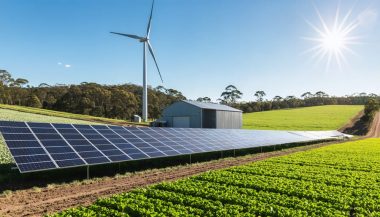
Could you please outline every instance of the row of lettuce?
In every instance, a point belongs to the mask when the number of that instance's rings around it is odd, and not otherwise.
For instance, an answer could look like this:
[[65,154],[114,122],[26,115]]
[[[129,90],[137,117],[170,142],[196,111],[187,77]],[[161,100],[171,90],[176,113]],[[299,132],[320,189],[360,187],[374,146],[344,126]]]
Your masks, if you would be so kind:
[[365,140],[338,144],[314,150],[282,157],[275,158],[252,164],[216,171],[212,171],[193,177],[173,182],[160,184],[107,198],[100,199],[91,206],[71,209],[51,215],[55,217],[62,216],[380,216],[380,139],[369,139]]

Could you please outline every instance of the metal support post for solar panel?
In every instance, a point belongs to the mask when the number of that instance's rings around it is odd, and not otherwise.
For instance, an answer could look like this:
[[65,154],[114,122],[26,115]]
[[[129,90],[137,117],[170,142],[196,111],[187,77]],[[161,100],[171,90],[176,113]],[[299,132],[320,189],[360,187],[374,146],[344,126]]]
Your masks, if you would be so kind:
[[262,150],[262,146],[260,146],[261,154],[263,151]]
[[90,177],[90,174],[89,165],[87,167],[87,179],[91,178]]
[[233,156],[236,157],[236,153],[235,155],[236,150],[234,148],[233,152]]
[[223,151],[221,151],[221,158],[223,158]]
[[189,155],[190,165],[192,162],[191,154]]

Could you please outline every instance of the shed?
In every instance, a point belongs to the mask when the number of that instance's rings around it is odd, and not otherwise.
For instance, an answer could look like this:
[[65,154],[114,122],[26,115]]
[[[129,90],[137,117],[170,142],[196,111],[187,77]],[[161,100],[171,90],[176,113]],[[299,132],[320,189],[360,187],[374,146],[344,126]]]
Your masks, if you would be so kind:
[[231,107],[226,105],[211,103],[200,102],[196,101],[183,100],[174,103],[166,108],[164,109],[162,118],[160,119],[166,121],[168,127],[191,128],[215,128],[236,129],[240,129],[242,125],[242,111]]

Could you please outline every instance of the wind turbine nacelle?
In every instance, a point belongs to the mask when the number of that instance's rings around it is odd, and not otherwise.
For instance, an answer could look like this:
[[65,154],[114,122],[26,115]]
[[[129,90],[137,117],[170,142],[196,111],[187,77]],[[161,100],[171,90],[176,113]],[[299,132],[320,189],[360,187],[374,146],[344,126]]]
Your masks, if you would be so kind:
[[139,39],[140,42],[144,42],[148,41],[148,38],[143,38]]

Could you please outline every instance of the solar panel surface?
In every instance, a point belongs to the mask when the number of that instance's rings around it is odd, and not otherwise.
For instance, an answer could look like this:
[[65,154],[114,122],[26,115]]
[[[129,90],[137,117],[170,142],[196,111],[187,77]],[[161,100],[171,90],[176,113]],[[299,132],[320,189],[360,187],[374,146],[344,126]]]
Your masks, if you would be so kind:
[[65,168],[118,162],[172,156],[218,151],[249,148],[282,144],[334,138],[345,135],[336,131],[275,131],[253,130],[225,129],[171,128],[128,127],[99,125],[81,125],[65,124],[18,122],[0,121],[0,131],[21,173],[61,168]]

